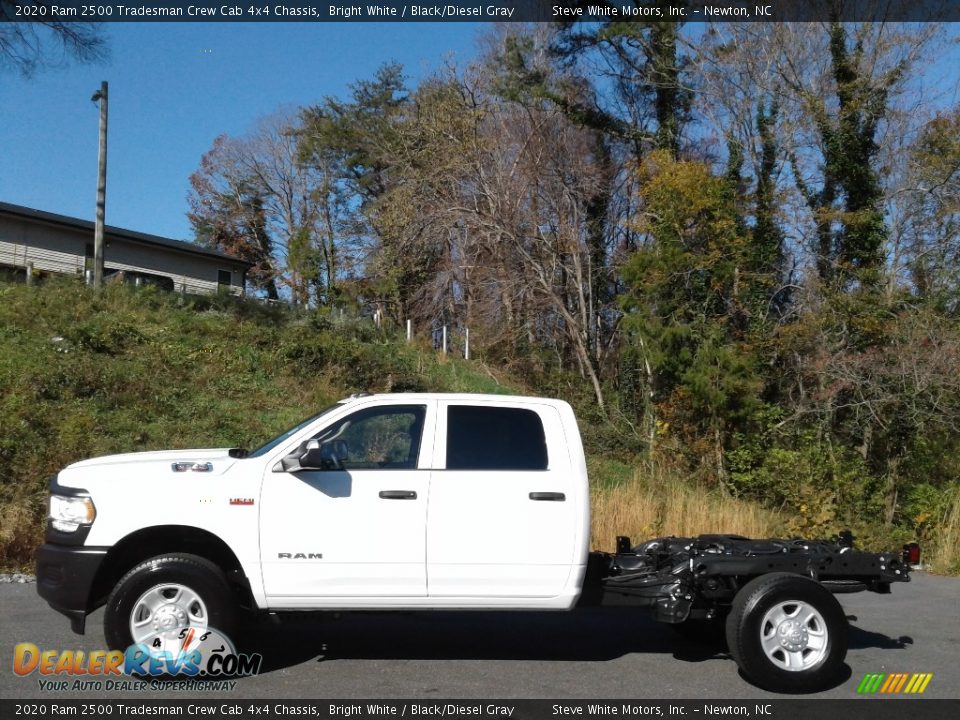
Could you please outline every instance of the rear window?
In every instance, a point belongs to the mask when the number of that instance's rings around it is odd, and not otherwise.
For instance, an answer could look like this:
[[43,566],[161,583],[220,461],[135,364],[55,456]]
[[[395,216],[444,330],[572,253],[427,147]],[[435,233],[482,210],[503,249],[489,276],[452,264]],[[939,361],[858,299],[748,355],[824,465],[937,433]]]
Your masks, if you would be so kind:
[[448,411],[446,468],[452,470],[545,470],[549,465],[542,421],[537,413],[527,409],[475,406],[449,406]]

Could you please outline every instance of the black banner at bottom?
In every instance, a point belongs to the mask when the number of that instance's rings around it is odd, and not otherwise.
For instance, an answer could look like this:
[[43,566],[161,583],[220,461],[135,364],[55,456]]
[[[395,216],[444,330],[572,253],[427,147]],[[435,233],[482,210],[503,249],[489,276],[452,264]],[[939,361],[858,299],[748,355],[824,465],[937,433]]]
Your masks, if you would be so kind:
[[611,717],[638,720],[649,718],[670,718],[674,720],[698,720],[702,718],[750,718],[758,720],[788,720],[821,716],[842,720],[901,720],[907,712],[912,720],[954,720],[960,716],[960,699],[953,700],[890,697],[841,700],[776,699],[726,700],[476,700],[268,700],[264,699],[228,700],[57,700],[0,700],[0,719],[81,717],[108,718],[185,717],[245,720],[255,718],[317,718],[321,720],[380,720],[384,718],[474,720],[554,720],[558,718],[588,718]]

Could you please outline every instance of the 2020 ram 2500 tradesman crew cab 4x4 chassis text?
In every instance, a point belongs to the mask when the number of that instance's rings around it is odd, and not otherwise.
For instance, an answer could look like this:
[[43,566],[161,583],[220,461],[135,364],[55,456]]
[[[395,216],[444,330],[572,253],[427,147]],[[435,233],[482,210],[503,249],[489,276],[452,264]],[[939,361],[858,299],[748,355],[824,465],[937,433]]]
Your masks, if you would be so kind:
[[831,682],[845,657],[847,622],[834,593],[864,590],[886,593],[892,582],[908,580],[909,567],[901,555],[857,552],[848,533],[833,541],[757,540],[722,535],[655,539],[632,548],[627,538],[618,538],[616,554],[589,552],[589,490],[584,454],[574,413],[566,402],[528,397],[427,394],[356,395],[317,414],[253,452],[235,449],[147,452],[97,458],[69,465],[52,480],[47,542],[38,550],[38,593],[83,633],[87,614],[105,603],[105,637],[111,649],[124,649],[161,633],[177,634],[190,625],[233,633],[239,607],[262,611],[396,609],[496,609],[567,610],[580,603],[650,607],[658,620],[705,632],[724,623],[729,650],[749,679],[776,690],[815,690]]

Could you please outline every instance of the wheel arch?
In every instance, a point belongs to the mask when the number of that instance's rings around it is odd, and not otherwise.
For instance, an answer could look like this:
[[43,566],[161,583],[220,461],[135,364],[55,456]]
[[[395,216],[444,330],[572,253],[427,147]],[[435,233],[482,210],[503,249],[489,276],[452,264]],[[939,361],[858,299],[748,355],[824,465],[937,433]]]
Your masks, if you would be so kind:
[[97,607],[103,604],[116,584],[131,569],[148,558],[167,553],[184,553],[200,556],[212,562],[222,569],[239,603],[245,607],[255,608],[249,581],[237,556],[225,541],[210,531],[188,525],[160,525],[139,529],[127,535],[111,547],[96,575],[91,592],[91,607]]

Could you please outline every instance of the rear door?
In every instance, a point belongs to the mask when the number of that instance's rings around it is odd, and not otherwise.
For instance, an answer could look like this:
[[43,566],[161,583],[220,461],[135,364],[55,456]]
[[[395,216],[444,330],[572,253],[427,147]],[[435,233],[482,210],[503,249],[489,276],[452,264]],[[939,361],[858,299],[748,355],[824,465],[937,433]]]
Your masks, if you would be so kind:
[[560,414],[554,406],[503,401],[488,403],[480,401],[462,402],[440,401],[434,451],[436,469],[431,473],[427,539],[427,573],[428,595],[440,598],[553,597],[562,593],[576,557],[577,506],[567,450],[564,446]]

